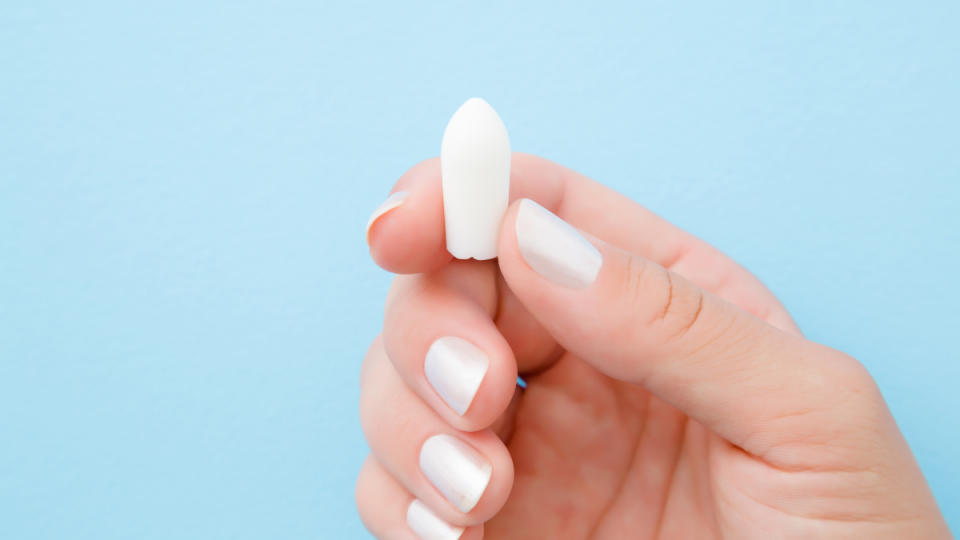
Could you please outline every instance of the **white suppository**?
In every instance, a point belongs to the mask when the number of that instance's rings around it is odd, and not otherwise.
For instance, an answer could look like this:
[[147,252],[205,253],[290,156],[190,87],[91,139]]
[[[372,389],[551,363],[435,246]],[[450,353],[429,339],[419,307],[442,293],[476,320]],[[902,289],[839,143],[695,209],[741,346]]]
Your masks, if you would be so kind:
[[456,111],[448,123],[442,139],[441,154],[442,187],[447,250],[456,258],[484,260],[495,258],[500,225],[508,204],[510,165],[510,146],[507,131],[500,117],[487,102],[479,98],[471,98]]

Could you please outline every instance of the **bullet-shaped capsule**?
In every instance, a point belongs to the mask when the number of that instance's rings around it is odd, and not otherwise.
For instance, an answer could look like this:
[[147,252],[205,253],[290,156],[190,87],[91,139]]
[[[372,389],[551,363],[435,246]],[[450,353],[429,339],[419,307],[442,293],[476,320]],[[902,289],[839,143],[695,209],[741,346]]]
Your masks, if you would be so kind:
[[501,119],[487,102],[479,98],[471,98],[456,111],[448,123],[442,139],[441,156],[442,187],[447,250],[456,258],[486,260],[496,257],[499,228],[508,204],[510,164],[510,146],[507,131]]

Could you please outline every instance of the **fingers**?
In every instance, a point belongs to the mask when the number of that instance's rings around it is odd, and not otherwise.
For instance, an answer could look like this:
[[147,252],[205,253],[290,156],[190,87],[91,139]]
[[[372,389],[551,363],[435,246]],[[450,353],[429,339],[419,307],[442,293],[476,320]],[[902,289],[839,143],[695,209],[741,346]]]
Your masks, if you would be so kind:
[[[700,287],[734,303],[780,328],[798,333],[793,321],[768,290],[751,274],[711,246],[665,221],[640,205],[576,172],[534,156],[517,153],[512,158],[510,199],[529,198],[535,200],[578,228],[612,245],[644,257],[685,276]],[[375,211],[368,226],[368,240],[373,258],[381,267],[396,273],[429,272],[452,259],[445,247],[439,159],[432,159],[415,166],[399,180],[393,191],[407,193],[401,202],[391,201]]]
[[474,526],[482,523],[494,515],[505,502],[513,481],[513,466],[507,450],[499,438],[489,430],[471,433],[460,432],[449,425],[407,387],[393,368],[379,343],[375,343],[368,354],[363,371],[360,416],[363,431],[376,460],[398,483],[444,521],[457,526]]
[[445,249],[445,235],[442,214],[443,206],[439,180],[439,159],[435,158],[421,163],[411,169],[395,185],[390,197],[374,210],[367,223],[366,236],[374,260],[382,267],[392,272],[403,274],[431,271],[453,258]]
[[644,385],[647,389],[748,451],[762,453],[781,442],[796,437],[798,424],[819,417],[838,426],[835,407],[850,407],[851,394],[876,392],[860,364],[841,354],[775,328],[642,256],[634,255],[599,240],[587,237],[532,201],[524,200],[510,206],[501,231],[499,266],[508,285],[528,309],[563,346],[610,376]]
[[370,533],[380,540],[476,540],[482,539],[483,531],[482,525],[464,528],[452,525],[440,518],[421,501],[415,498],[382,467],[372,456],[368,456],[361,469],[357,482],[355,494],[356,502],[360,518]]
[[495,262],[455,261],[432,273],[397,277],[387,300],[383,339],[385,350],[399,377],[431,408],[447,423],[460,430],[473,431],[487,428],[502,415],[512,399],[516,388],[517,366],[510,347],[492,320],[497,307],[497,267]]

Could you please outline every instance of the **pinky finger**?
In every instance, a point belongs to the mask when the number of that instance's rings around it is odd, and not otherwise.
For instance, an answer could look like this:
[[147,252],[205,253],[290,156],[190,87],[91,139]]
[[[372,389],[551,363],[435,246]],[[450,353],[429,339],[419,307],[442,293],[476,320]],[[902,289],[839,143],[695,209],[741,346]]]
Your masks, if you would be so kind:
[[361,520],[370,533],[379,540],[481,540],[483,536],[483,525],[464,528],[453,526],[440,518],[422,502],[414,497],[378,463],[374,457],[368,456],[361,469],[357,482],[355,494],[357,507]]

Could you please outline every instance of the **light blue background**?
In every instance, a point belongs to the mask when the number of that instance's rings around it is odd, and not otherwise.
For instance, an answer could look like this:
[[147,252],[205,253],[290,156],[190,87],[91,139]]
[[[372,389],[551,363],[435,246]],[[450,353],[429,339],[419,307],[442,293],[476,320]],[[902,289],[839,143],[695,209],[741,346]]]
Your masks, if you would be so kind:
[[369,262],[363,238],[364,221],[406,167],[437,153],[444,123],[461,102],[474,94],[487,98],[505,118],[515,149],[544,155],[603,181],[722,248],[757,273],[782,298],[810,337],[858,356],[874,373],[954,528],[960,526],[958,291],[960,264],[960,5],[956,2],[655,2],[562,6],[554,2],[438,2],[431,6],[392,2],[63,2],[5,1],[0,9],[0,537],[14,539],[289,539],[366,537],[353,507],[352,483],[366,449],[357,422],[358,363],[378,328],[389,276]]

